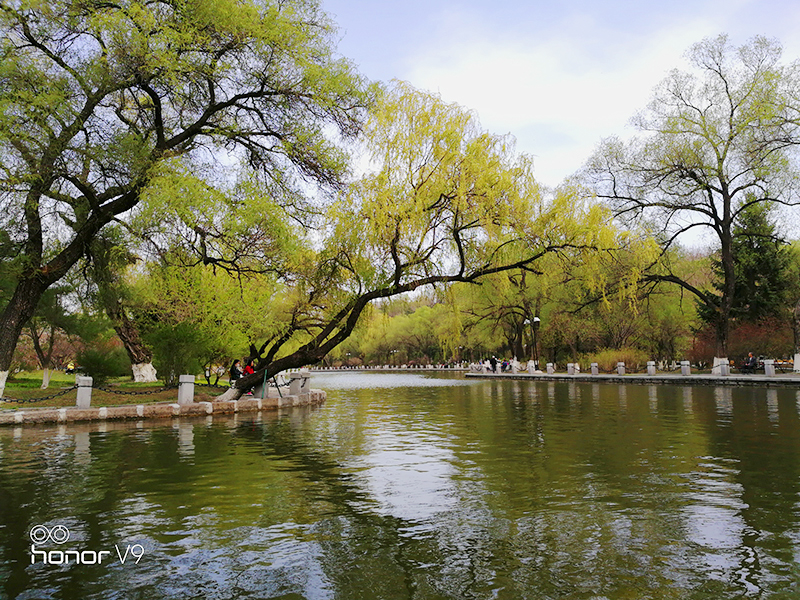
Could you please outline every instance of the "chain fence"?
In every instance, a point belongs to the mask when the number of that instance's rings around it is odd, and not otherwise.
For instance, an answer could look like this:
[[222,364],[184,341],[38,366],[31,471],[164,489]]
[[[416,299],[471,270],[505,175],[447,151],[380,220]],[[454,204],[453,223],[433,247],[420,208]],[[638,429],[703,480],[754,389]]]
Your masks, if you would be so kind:
[[152,395],[171,390],[177,389],[178,385],[170,385],[155,390],[137,391],[129,391],[117,390],[101,386],[94,386],[92,390],[97,390],[112,394],[123,396],[139,396]]
[[16,399],[5,397],[0,397],[0,402],[21,404],[30,403],[36,403],[57,398],[65,395],[78,388],[78,386],[72,386],[61,391],[47,396],[37,398],[23,399]]
[[[178,389],[179,385],[168,385],[155,390],[135,391],[128,391],[115,389],[99,385],[94,385],[92,389],[120,396],[142,396],[153,395],[172,390]],[[49,395],[37,398],[23,399],[17,399],[0,396],[0,403],[13,403],[20,404],[37,403],[58,398],[78,389],[77,385]],[[282,377],[280,382],[276,376],[266,380],[267,386],[277,388],[280,393],[280,388],[288,388],[291,384]],[[195,382],[195,386],[226,390],[232,386],[219,382],[214,384],[202,382]]]

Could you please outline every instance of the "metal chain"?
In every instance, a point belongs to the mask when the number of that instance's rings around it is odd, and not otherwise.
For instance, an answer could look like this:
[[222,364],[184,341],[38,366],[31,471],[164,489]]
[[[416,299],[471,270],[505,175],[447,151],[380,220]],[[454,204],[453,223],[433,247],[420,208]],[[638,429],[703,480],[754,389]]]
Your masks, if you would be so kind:
[[178,388],[175,384],[171,386],[166,386],[156,390],[142,391],[126,391],[116,390],[100,386],[94,386],[94,389],[117,395],[130,396],[138,396],[151,395]]
[[23,404],[24,403],[35,403],[56,398],[65,395],[70,392],[78,388],[78,386],[73,386],[63,390],[54,394],[47,396],[38,398],[26,399],[16,399],[4,397],[0,397],[0,402],[15,403]]

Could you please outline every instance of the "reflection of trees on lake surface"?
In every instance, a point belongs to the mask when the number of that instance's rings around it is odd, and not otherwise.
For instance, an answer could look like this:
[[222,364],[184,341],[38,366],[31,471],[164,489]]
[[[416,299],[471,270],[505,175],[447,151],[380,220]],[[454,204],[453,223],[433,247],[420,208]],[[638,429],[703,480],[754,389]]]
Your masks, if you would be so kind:
[[[12,599],[25,590],[55,588],[66,597],[237,597],[374,598],[488,597],[527,598],[650,595],[662,598],[720,598],[787,592],[796,584],[798,457],[800,431],[795,391],[628,386],[622,403],[618,386],[491,381],[465,385],[361,389],[336,384],[357,376],[370,386],[370,374],[325,376],[330,398],[325,408],[252,419],[178,421],[169,427],[108,426],[108,431],[34,428],[0,430],[0,551],[3,592]],[[148,551],[139,566],[53,567],[29,564],[27,532],[32,525],[65,523],[81,546],[101,550],[134,539]]]

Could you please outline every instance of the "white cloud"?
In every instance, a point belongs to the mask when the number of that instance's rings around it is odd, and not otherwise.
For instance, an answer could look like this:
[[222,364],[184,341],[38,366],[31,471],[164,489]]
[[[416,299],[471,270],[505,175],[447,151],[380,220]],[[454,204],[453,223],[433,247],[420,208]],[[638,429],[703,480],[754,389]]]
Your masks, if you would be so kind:
[[420,48],[417,54],[407,59],[407,79],[418,87],[439,92],[445,100],[457,102],[476,111],[484,127],[498,133],[510,132],[518,138],[520,150],[536,156],[537,174],[544,183],[554,185],[581,165],[601,138],[613,134],[622,134],[630,117],[647,104],[653,87],[670,69],[681,64],[681,56],[686,47],[703,37],[694,27],[684,27],[680,32],[666,31],[652,38],[634,53],[625,45],[615,51],[625,53],[609,58],[607,49],[595,48],[599,41],[590,39],[515,39],[479,30],[477,35],[461,36],[451,44]]
[[633,133],[626,125],[633,114],[646,106],[653,88],[672,68],[685,68],[683,56],[688,47],[706,37],[728,32],[736,44],[758,34],[776,37],[784,43],[788,60],[800,57],[800,40],[795,33],[800,26],[800,5],[792,0],[673,0],[668,3],[631,3],[614,0],[567,0],[557,3],[535,0],[414,0],[379,5],[365,0],[324,0],[344,28],[343,52],[365,67],[367,75],[384,80],[399,77],[419,88],[439,92],[443,98],[477,111],[484,128],[497,133],[512,133],[518,140],[518,149],[534,156],[537,176],[547,185],[555,185],[583,164],[602,137]]

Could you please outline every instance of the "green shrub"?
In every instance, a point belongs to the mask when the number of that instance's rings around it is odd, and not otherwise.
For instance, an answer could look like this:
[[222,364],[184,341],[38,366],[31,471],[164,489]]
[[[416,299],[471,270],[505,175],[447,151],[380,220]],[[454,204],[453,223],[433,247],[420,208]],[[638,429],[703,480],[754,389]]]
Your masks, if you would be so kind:
[[180,375],[185,374],[196,374],[202,372],[204,359],[209,353],[208,345],[196,325],[188,322],[184,322],[174,325],[167,323],[159,323],[150,330],[144,337],[153,351],[153,362],[159,374],[168,386],[176,384]]
[[93,378],[93,384],[103,384],[110,378],[127,376],[131,374],[131,367],[129,358],[123,348],[115,347],[110,344],[100,344],[88,347],[78,354],[77,361],[82,373]]

